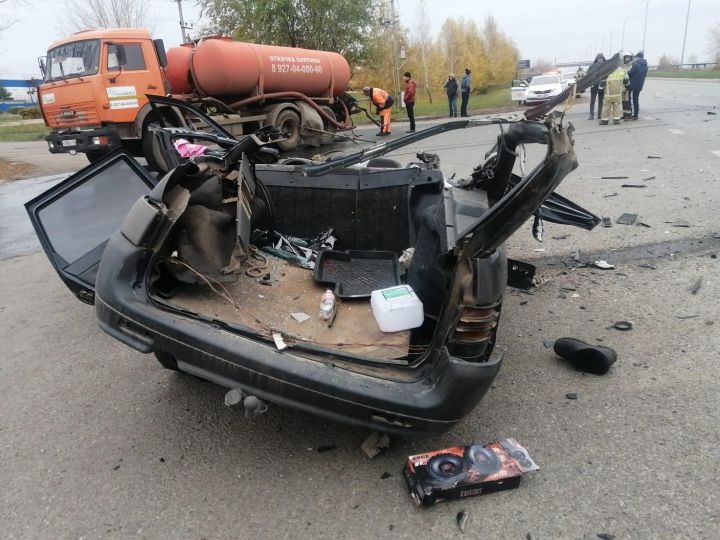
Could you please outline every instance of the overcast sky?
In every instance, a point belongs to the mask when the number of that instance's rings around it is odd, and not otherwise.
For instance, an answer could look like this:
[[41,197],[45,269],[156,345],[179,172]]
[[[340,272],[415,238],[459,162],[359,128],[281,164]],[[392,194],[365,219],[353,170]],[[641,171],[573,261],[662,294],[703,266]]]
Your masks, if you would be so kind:
[[[505,33],[514,39],[519,48],[521,57],[534,61],[539,58],[560,62],[587,58],[601,51],[609,54],[611,43],[614,51],[620,50],[623,25],[625,19],[624,48],[636,52],[642,45],[646,3],[642,0],[577,0],[570,2],[555,0],[514,0],[492,1],[452,0],[426,0],[435,35],[447,16],[464,17],[481,23],[488,13],[492,13]],[[37,57],[42,56],[51,42],[67,34],[62,25],[64,4],[61,0],[23,0],[25,5],[13,10],[19,22],[4,32],[0,45],[0,78],[38,76]],[[656,63],[661,54],[666,53],[679,58],[681,54],[688,0],[650,0],[645,51],[650,64]],[[708,59],[707,29],[720,21],[720,0],[692,0],[684,60],[694,55],[700,60]],[[167,48],[181,42],[176,3],[172,0],[147,0],[153,20],[155,36],[164,39]],[[417,11],[420,0],[396,0],[402,25],[412,28],[417,20]],[[184,0],[185,19],[200,26],[200,10],[193,0]],[[0,19],[10,18],[7,13],[0,12]]]

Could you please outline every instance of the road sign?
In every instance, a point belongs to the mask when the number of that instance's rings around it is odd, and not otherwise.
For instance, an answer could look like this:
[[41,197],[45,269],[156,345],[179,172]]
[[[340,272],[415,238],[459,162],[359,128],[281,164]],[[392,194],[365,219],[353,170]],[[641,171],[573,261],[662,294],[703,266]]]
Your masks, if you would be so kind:
[[530,69],[530,61],[529,59],[525,59],[523,60],[519,60],[517,64],[517,68],[520,69]]

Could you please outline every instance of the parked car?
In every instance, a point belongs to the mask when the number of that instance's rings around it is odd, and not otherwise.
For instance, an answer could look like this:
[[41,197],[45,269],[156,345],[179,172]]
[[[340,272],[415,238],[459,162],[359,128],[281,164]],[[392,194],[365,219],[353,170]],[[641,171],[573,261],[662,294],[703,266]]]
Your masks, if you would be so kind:
[[[25,204],[44,251],[63,281],[81,301],[95,305],[99,328],[141,353],[153,353],[164,368],[186,372],[229,388],[228,403],[244,405],[250,417],[272,403],[364,427],[401,434],[424,435],[445,431],[471,412],[489,388],[502,365],[503,353],[494,347],[506,284],[514,266],[507,261],[503,243],[531,217],[593,229],[599,219],[552,192],[577,165],[571,127],[547,113],[567,97],[567,92],[529,111],[451,121],[323,163],[294,158],[280,159],[275,146],[283,134],[267,128],[238,141],[213,120],[183,101],[149,95],[152,106],[178,107],[199,119],[183,128],[157,128],[152,133],[173,170],[156,178],[121,149],[94,163]],[[466,180],[449,187],[440,169],[437,156],[421,152],[416,162],[403,166],[383,154],[445,131],[504,123],[497,143]],[[383,334],[372,317],[367,291],[384,285],[389,273],[403,286],[410,287],[422,302],[423,318],[419,328]],[[547,146],[543,160],[524,177],[513,173],[520,145],[539,144]],[[319,319],[317,306],[330,280],[342,301],[332,322]],[[181,140],[206,147],[200,156],[183,159],[176,149]],[[615,67],[607,62],[597,75],[605,77]]]
[[515,102],[520,106],[524,104],[526,99],[529,82],[525,80],[521,79],[516,79],[512,81],[511,90],[511,100]]
[[558,74],[545,74],[533,77],[527,90],[526,99],[527,104],[539,103],[547,101],[556,97],[562,93],[568,87],[563,80],[562,75]]

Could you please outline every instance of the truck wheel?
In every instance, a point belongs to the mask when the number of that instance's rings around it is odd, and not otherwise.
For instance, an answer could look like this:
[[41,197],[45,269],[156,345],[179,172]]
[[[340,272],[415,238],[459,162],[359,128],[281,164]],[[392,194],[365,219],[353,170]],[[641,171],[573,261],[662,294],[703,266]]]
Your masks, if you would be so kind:
[[286,108],[279,113],[276,118],[273,126],[280,131],[286,134],[288,139],[278,142],[279,148],[284,151],[290,151],[296,149],[301,140],[300,125],[300,116],[292,109]]
[[174,356],[169,353],[165,351],[155,349],[153,352],[156,358],[161,365],[166,369],[174,371],[179,371],[177,363]]
[[86,159],[87,157],[89,163],[94,163],[99,160],[106,155],[107,152],[97,151],[93,152],[86,152]]

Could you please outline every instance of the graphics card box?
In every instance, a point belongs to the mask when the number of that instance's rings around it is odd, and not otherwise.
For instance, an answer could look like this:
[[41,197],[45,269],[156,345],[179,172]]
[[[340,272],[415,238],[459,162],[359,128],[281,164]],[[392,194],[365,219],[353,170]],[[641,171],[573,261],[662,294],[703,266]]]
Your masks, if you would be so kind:
[[468,497],[518,487],[522,474],[540,469],[526,451],[513,437],[484,445],[474,444],[467,446],[453,447],[408,457],[403,471],[410,495],[417,505],[430,506],[438,502]]

